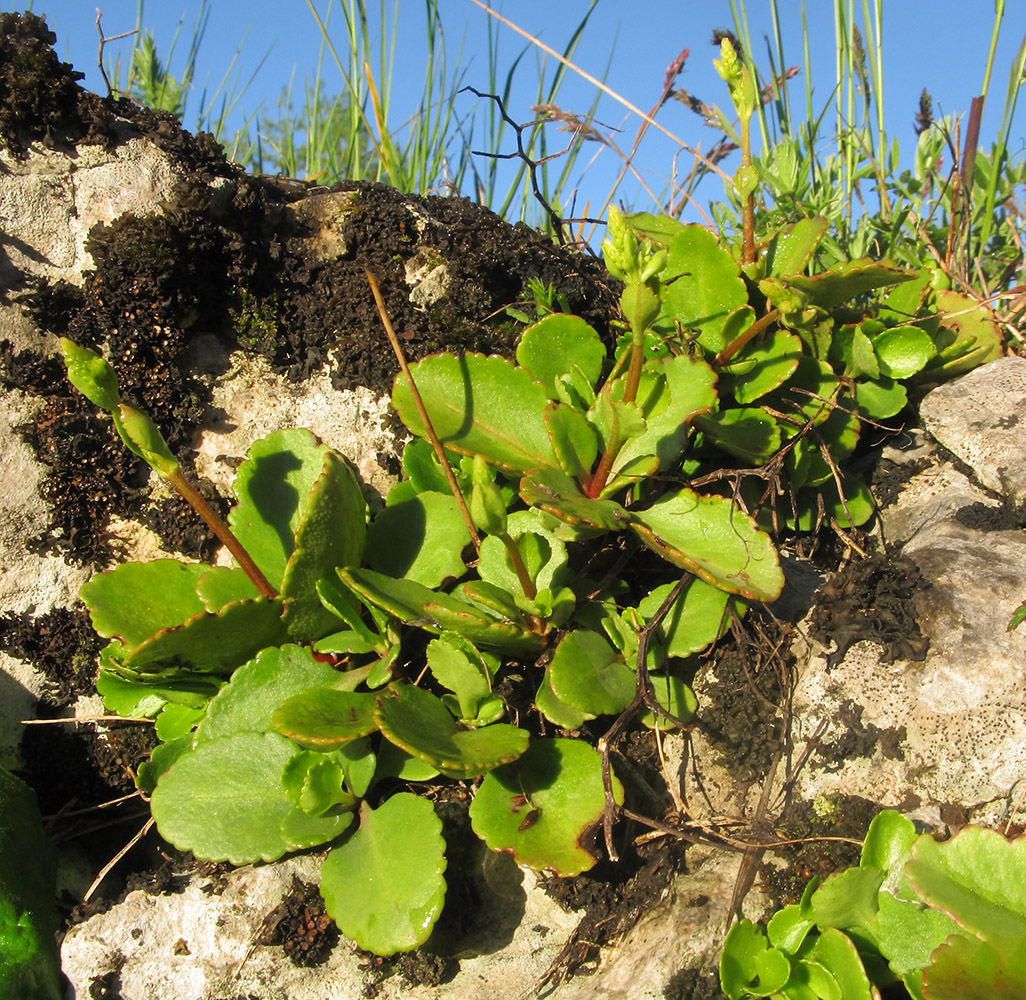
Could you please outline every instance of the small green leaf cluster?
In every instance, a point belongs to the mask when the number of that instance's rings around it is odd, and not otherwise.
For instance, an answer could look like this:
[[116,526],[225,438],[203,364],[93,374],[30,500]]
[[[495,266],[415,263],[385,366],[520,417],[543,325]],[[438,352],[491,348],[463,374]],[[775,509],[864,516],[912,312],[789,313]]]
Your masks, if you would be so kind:
[[1026,994],[1026,836],[1009,841],[996,831],[969,826],[942,844],[929,834],[918,835],[912,822],[895,811],[885,810],[870,823],[858,867],[809,883],[800,902],[777,911],[764,927],[743,919],[728,932],[720,962],[721,987],[731,1000],[757,996],[792,1000],[870,1000],[891,983],[900,982],[915,1000],[963,1000],[967,997],[1019,997]]
[[[813,530],[824,517],[842,528],[863,524],[874,512],[869,489],[842,469],[858,445],[864,428],[896,417],[910,403],[910,390],[954,377],[1003,354],[1002,337],[992,311],[966,295],[944,288],[933,268],[910,269],[868,258],[835,262],[825,245],[826,218],[806,218],[768,233],[757,261],[744,267],[736,261],[737,248],[726,246],[705,228],[638,213],[621,221],[636,246],[646,247],[655,268],[647,273],[645,287],[656,301],[649,308],[643,348],[653,358],[685,353],[708,361],[716,377],[714,404],[695,413],[691,421],[695,434],[681,468],[690,478],[722,476],[725,462],[741,466],[742,495],[753,507],[775,493],[786,497],[772,523],[801,531]],[[611,270],[632,284],[615,249],[604,245]],[[634,274],[643,273],[645,252],[634,263]],[[636,324],[631,320],[631,341],[640,340]],[[768,511],[759,518],[763,527],[772,522]]]

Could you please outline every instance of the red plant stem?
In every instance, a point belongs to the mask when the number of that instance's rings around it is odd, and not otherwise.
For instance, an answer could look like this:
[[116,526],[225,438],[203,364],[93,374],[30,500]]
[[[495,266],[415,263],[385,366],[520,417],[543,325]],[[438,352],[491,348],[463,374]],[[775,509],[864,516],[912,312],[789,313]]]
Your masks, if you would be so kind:
[[505,546],[512,565],[527,599],[533,602],[537,595],[537,590],[523,561],[522,556],[514,540],[507,532],[503,532],[500,536]]
[[640,381],[644,351],[644,331],[634,331],[631,353],[631,360],[624,391],[623,402],[635,403]]
[[618,435],[614,435],[601,458],[598,466],[586,485],[585,495],[592,499],[598,498],[607,481],[614,460],[620,449]]
[[176,471],[164,478],[193,508],[232,555],[262,596],[270,600],[277,598],[278,594],[252,559],[248,552],[226,524],[207,502],[203,496],[187,481],[180,471]]
[[[755,224],[754,191],[745,201],[743,208],[743,226],[742,265],[754,264],[756,260],[754,233]],[[751,167],[750,119],[742,119],[741,124],[742,165]]]
[[722,349],[716,356],[713,363],[717,366],[723,366],[751,340],[779,317],[779,311],[773,308]]
[[439,460],[447,481],[467,526],[476,551],[480,551],[481,541],[442,444],[436,434],[390,319],[378,284],[374,276],[369,270],[365,271],[384,328],[402,371],[407,381],[416,406],[429,440]]

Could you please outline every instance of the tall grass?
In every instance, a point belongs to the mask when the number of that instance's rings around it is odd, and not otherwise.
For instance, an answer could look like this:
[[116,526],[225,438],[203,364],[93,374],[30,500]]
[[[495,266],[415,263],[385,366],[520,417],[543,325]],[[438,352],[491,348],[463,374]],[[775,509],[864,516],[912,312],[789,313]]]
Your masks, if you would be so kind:
[[[183,33],[184,17],[180,19],[163,58],[159,55],[157,43],[152,33],[144,28],[145,0],[137,0],[136,28],[132,33],[133,43],[128,58],[123,61],[120,52],[106,62],[105,73],[115,93],[133,98],[156,110],[167,111],[184,121],[190,99],[196,87],[195,76],[197,61],[209,21],[210,12],[208,0],[202,0],[198,14],[188,39],[182,67],[177,76],[169,71]],[[239,61],[247,38],[244,33],[219,83],[209,93],[205,85],[198,94],[199,106],[191,127],[196,131],[211,132],[220,138],[225,138],[228,120],[239,108],[246,92],[267,58],[265,53],[247,79],[242,79]]]

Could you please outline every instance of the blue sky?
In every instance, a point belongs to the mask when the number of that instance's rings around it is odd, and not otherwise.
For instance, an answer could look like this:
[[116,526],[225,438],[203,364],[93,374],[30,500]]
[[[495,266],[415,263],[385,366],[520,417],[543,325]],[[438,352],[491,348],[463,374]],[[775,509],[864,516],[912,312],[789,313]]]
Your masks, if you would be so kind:
[[[994,17],[993,0],[884,0],[884,103],[888,132],[899,140],[906,165],[914,145],[913,121],[923,86],[933,94],[935,113],[965,113],[981,86]],[[709,42],[714,27],[732,27],[731,0],[633,0],[599,0],[574,61],[639,107],[649,110],[660,92],[666,68],[684,47],[692,51],[680,83],[707,102],[727,105],[726,94],[710,63],[716,52]],[[240,47],[235,72],[240,83],[255,74],[241,100],[238,121],[262,102],[271,105],[292,78],[297,92],[314,72],[322,36],[306,0],[251,0],[247,3],[208,0],[209,19],[199,58],[197,86],[215,90]],[[96,5],[102,6],[104,31],[111,35],[136,27],[137,0],[36,0],[33,10],[44,14],[58,37],[57,52],[86,74],[85,86],[103,91],[97,67]],[[424,74],[424,4],[419,0],[386,0],[389,11],[397,1],[400,13],[393,84],[393,122],[400,122],[415,107]],[[487,15],[469,0],[440,0],[449,65],[466,64],[465,83],[488,90]],[[588,8],[587,0],[509,0],[499,8],[519,25],[560,51]],[[834,2],[810,0],[804,5],[810,41],[815,111],[829,103],[835,80]],[[981,139],[988,144],[999,125],[1011,66],[1026,29],[1026,4],[1013,0],[1004,18]],[[200,0],[152,0],[144,8],[143,25],[155,33],[160,51],[165,54],[181,21],[181,33],[171,69],[179,68],[201,7]],[[518,121],[530,120],[543,56],[532,49],[521,60],[509,112]],[[652,187],[660,190],[673,169],[674,144],[650,133],[637,160]],[[659,112],[658,120],[687,143],[707,149],[717,136],[693,114],[672,103]],[[604,150],[580,181],[580,200],[602,201],[620,164],[614,153]],[[797,0],[778,0],[787,64],[802,64],[802,4]],[[748,0],[748,25],[757,63],[765,68],[766,37],[773,31],[768,0]],[[603,124],[623,129],[616,141],[629,148],[638,122],[619,105],[604,97],[595,115]],[[572,76],[559,95],[563,110],[585,111],[590,105],[595,88]],[[498,27],[499,65],[505,69],[521,52],[525,43],[507,28]],[[342,87],[335,67],[328,61],[322,69],[330,90]],[[792,100],[804,108],[804,84],[800,76],[792,82]],[[1012,132],[1012,152],[1022,146],[1021,107]],[[108,45],[108,56],[130,52],[130,40]],[[329,24],[339,30],[344,22],[336,0]],[[459,113],[471,113],[475,99],[469,93]],[[196,99],[185,116],[187,127],[195,123]],[[0,3],[0,9],[25,10],[26,3]],[[323,17],[329,10],[328,0],[313,0]],[[592,145],[580,161],[582,167],[597,150]],[[376,15],[380,4],[372,0],[367,5]],[[710,186],[709,198],[720,194]]]

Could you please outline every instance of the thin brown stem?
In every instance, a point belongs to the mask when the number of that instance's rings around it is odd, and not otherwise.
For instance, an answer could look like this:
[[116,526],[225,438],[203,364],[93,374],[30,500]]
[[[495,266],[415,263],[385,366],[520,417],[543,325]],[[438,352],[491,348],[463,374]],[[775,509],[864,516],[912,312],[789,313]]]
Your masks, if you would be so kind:
[[276,591],[266,578],[244,547],[227,525],[199,492],[187,481],[180,471],[177,470],[164,478],[193,508],[205,522],[214,534],[226,547],[263,597],[273,601],[278,595]]
[[460,509],[476,551],[480,551],[481,541],[444,449],[435,431],[404,354],[390,319],[378,284],[373,274],[366,269],[367,278],[385,331],[409,387],[429,441],[438,457],[443,472]]

